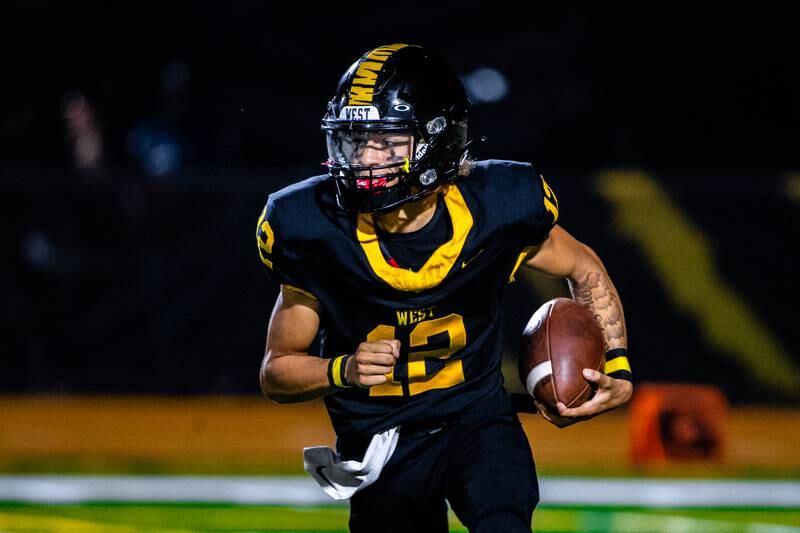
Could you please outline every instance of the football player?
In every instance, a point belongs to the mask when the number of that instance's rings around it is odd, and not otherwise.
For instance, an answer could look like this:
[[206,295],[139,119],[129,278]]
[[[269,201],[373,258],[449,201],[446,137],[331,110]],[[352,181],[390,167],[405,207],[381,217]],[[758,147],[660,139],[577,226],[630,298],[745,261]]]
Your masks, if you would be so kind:
[[[472,159],[467,138],[469,103],[461,82],[440,58],[418,45],[394,44],[371,49],[345,72],[321,122],[328,149],[327,171],[270,194],[256,227],[259,256],[281,288],[269,324],[260,381],[264,395],[280,403],[323,398],[337,436],[336,448],[305,448],[305,468],[333,498],[350,499],[350,531],[447,532],[447,501],[470,532],[530,531],[532,513],[538,501],[538,486],[532,453],[501,374],[501,291],[522,265],[568,279],[574,298],[589,308],[603,330],[608,352],[607,374],[587,369],[584,377],[597,387],[593,398],[576,409],[558,405],[558,413],[535,406],[547,420],[562,427],[623,405],[633,394],[623,310],[617,292],[597,255],[556,224],[560,207],[552,188],[529,162]],[[316,339],[319,353],[308,353]]]

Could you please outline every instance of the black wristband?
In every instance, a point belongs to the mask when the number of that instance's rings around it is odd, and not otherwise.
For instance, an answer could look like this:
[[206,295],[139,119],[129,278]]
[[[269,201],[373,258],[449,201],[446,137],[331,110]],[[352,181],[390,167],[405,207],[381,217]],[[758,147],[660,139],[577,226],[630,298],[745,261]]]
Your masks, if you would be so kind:
[[328,360],[327,371],[327,375],[328,381],[331,386],[335,386],[335,384],[333,378],[332,370],[334,359],[335,358],[332,358]]
[[347,382],[346,375],[346,364],[350,357],[352,357],[352,354],[348,354],[343,357],[341,362],[340,369],[340,380],[342,384],[346,387],[352,386]]
[[628,358],[627,348],[616,348],[607,351],[605,355],[606,361],[604,369],[604,373],[609,376],[616,379],[622,379],[633,382],[632,372]]

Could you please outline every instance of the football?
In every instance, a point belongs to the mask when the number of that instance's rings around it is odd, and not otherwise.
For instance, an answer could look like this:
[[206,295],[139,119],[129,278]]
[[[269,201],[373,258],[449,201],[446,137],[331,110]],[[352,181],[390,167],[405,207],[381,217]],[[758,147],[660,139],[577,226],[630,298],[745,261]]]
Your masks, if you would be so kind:
[[592,397],[594,393],[593,384],[585,379],[582,374],[584,367],[602,371],[605,362],[604,351],[604,338],[601,330],[588,308],[569,298],[556,298],[545,303],[533,314],[524,331],[518,360],[520,379],[530,394],[549,409],[557,413],[556,403],[560,401],[568,407],[576,407]]

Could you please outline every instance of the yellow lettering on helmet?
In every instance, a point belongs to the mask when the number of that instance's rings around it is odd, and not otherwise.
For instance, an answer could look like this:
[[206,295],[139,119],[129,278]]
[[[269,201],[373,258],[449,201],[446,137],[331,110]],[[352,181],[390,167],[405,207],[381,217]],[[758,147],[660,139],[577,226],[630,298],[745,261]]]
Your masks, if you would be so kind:
[[373,89],[368,87],[361,87],[353,85],[350,90],[348,105],[368,105],[372,104],[373,96]]
[[397,44],[389,45],[379,47],[373,50],[367,54],[367,59],[374,59],[384,61],[396,51],[409,45],[402,43]]
[[366,61],[360,64],[356,72],[357,77],[353,81],[354,84],[363,85],[374,86],[379,72],[383,65],[384,64],[372,61]]
[[410,45],[403,43],[396,43],[398,44],[387,45],[379,47],[370,51],[362,61],[357,68],[355,77],[350,87],[347,105],[369,105],[373,103],[373,91],[372,87],[376,84],[377,78],[387,59],[396,51]]

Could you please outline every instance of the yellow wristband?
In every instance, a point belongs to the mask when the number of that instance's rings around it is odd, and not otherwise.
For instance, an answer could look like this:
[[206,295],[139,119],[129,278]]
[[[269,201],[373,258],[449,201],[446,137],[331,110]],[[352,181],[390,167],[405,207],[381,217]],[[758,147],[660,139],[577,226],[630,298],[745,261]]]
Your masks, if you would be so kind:
[[629,381],[633,381],[631,367],[628,358],[627,350],[623,348],[616,348],[606,352],[606,362],[604,368],[604,372],[605,374],[617,379],[624,379]]
[[345,354],[332,359],[329,364],[328,369],[328,374],[329,382],[334,386],[338,388],[347,388],[352,386],[346,383],[345,374],[345,369],[346,361],[350,354]]

